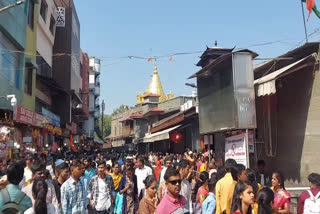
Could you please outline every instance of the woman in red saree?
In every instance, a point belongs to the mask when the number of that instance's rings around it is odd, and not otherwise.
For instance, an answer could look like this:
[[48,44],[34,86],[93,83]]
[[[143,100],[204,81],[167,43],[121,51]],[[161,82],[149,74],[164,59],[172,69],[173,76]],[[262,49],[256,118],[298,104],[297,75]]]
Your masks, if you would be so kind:
[[289,214],[290,212],[290,201],[291,195],[285,190],[284,181],[284,176],[279,172],[274,172],[272,176],[272,190],[273,190],[275,195],[274,202],[274,208],[276,212],[276,214]]
[[154,175],[157,181],[158,181],[162,168],[161,166],[161,162],[158,160],[155,162],[156,166],[156,167],[154,171]]

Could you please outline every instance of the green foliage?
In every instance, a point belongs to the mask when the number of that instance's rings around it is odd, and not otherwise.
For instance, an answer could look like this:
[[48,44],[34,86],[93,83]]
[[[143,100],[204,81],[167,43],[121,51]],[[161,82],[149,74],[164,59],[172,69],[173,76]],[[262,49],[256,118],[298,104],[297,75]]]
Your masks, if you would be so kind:
[[[110,135],[111,133],[111,121],[112,117],[109,115],[104,115],[103,120],[103,133],[104,137],[106,137]],[[102,115],[101,115],[98,121],[98,125],[100,130],[102,131]]]
[[111,115],[112,116],[117,115],[115,114],[121,113],[130,109],[130,107],[126,105],[121,105],[119,108],[115,109]]

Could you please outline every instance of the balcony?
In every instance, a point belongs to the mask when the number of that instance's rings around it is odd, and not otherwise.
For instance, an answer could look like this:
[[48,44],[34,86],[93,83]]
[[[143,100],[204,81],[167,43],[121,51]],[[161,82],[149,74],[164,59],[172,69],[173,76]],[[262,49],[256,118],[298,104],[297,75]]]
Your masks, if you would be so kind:
[[99,75],[100,73],[100,60],[95,58],[90,58],[89,63],[89,65],[93,72],[94,70],[95,74],[95,75]]
[[44,77],[48,78],[52,78],[52,69],[41,56],[37,56],[36,58],[36,62],[38,66],[37,72],[36,73],[41,76]]
[[94,113],[94,117],[97,118],[101,117],[100,116],[100,111],[95,111]]
[[129,126],[123,126],[122,131],[122,136],[125,137],[129,137],[134,135],[134,133],[133,129]]
[[95,87],[93,91],[95,96],[100,96],[100,87]]

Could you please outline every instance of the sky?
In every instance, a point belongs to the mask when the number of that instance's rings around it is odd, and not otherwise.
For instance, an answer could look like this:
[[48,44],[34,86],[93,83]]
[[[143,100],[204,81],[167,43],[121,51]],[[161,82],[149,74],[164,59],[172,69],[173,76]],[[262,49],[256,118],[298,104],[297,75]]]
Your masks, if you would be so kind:
[[[204,51],[207,47],[213,47],[216,40],[219,47],[232,48],[248,48],[258,53],[260,58],[269,58],[278,56],[302,44],[305,37],[301,5],[300,0],[231,0],[227,1],[207,0],[163,0],[159,1],[145,0],[74,0],[80,22],[81,47],[84,52],[101,59],[101,73],[100,80],[101,90],[100,103],[103,99],[106,104],[106,113],[109,114],[122,104],[132,106],[136,105],[136,97],[139,92],[143,93],[147,89],[150,78],[153,72],[154,62],[149,62],[145,59],[130,59],[125,56],[134,56],[149,57],[163,55],[169,55],[182,52],[195,52]],[[158,72],[166,95],[171,91],[177,96],[182,95],[191,95],[193,88],[187,87],[184,83],[194,83],[195,79],[190,80],[186,79],[201,68],[194,65],[199,61],[200,52],[188,55],[176,56],[169,63],[169,57],[157,59]],[[320,33],[320,20],[312,13],[310,19],[306,22],[308,35],[314,33],[309,37],[309,41],[318,41]],[[304,11],[307,19],[308,13],[304,6]],[[316,4],[320,5],[320,1],[316,0]],[[262,61],[254,61],[255,65]]]

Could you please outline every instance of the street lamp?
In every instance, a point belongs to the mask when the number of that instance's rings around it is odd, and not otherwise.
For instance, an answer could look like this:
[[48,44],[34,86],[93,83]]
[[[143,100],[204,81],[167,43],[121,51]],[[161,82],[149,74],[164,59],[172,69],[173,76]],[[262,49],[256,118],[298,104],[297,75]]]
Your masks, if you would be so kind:
[[8,100],[9,101],[10,99],[11,105],[12,106],[14,106],[12,107],[16,106],[17,102],[17,100],[15,96],[16,95],[9,95],[5,96],[1,96],[0,98],[4,98]]

